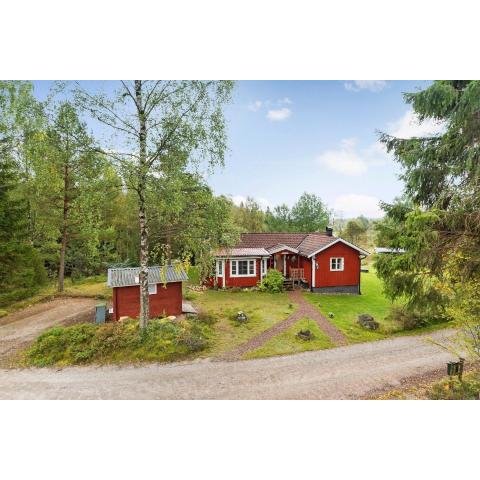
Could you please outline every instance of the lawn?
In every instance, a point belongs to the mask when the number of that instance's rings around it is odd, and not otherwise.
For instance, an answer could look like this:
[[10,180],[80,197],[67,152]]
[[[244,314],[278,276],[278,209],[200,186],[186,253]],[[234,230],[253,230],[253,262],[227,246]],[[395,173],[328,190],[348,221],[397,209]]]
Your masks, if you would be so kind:
[[[297,322],[288,329],[268,341],[261,347],[245,355],[246,359],[258,358],[297,353],[307,351],[326,349],[334,346],[329,337],[321,330],[316,322],[309,318],[304,318]],[[312,340],[303,340],[297,337],[298,330],[310,330],[313,335]]]
[[[204,354],[204,356],[218,356],[231,350],[275,324],[285,319],[296,309],[297,305],[291,303],[286,293],[269,294],[256,291],[227,291],[210,289],[203,292],[191,292],[195,306],[201,310],[213,316],[216,320],[211,346]],[[239,323],[232,318],[240,309],[247,314],[249,320],[244,323]]]
[[[450,323],[441,323],[407,331],[401,329],[398,324],[385,318],[390,312],[391,301],[386,298],[382,291],[383,287],[381,280],[376,276],[375,271],[371,269],[369,273],[361,273],[361,289],[362,295],[328,295],[312,293],[304,293],[305,298],[313,304],[334,324],[344,333],[350,343],[357,343],[382,339],[394,335],[407,335],[424,333],[450,326]],[[358,315],[364,313],[371,314],[381,327],[375,331],[367,330],[359,326],[357,322]],[[329,312],[334,314],[333,319],[328,316]]]

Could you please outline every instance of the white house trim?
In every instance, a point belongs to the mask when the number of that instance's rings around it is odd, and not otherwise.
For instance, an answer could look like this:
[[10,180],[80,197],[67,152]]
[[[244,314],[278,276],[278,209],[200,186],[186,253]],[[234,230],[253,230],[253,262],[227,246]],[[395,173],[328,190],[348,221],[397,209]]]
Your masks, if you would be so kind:
[[308,255],[308,259],[313,257],[317,254],[327,249],[340,242],[356,250],[361,254],[366,255],[370,255],[369,251],[364,250],[357,246],[341,238],[338,238],[333,242],[326,245]]
[[312,257],[311,262],[312,277],[311,286],[313,288],[315,288],[315,280],[316,272],[315,257]]
[[[235,259],[231,259],[230,262],[230,277],[234,278],[241,277],[256,277],[257,275],[257,262],[255,258],[239,258]],[[238,271],[239,270],[238,266],[238,262],[242,262],[240,261],[247,261],[248,263],[247,269],[248,273],[246,274],[239,274]],[[249,273],[250,271],[250,262],[253,261],[254,269],[253,274]],[[233,270],[233,262],[236,262],[236,272],[234,275]]]
[[286,276],[286,256],[283,256],[283,275]]
[[282,245],[284,244],[276,246],[273,250],[269,250],[269,254],[273,254],[286,250],[290,252],[298,254],[299,253],[298,249],[284,245]]
[[[329,261],[330,265],[330,270],[331,272],[335,272],[344,271],[344,266],[345,262],[344,261],[344,257],[330,257]],[[331,268],[333,267],[332,263],[335,263],[335,268]]]

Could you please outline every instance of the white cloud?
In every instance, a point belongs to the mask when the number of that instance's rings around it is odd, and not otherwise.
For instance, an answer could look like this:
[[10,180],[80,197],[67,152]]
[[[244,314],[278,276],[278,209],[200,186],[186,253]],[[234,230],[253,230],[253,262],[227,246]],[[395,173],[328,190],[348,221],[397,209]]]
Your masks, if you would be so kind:
[[363,215],[370,218],[381,218],[384,214],[379,205],[379,199],[373,196],[358,194],[344,194],[336,198],[334,202],[334,210],[337,214],[341,214],[345,218],[358,217],[356,216]]
[[382,90],[387,87],[387,82],[383,80],[354,80],[356,81],[346,82],[344,84],[346,90],[354,92],[358,92],[362,90],[367,90],[374,93],[378,92]]
[[408,110],[401,118],[396,121],[388,123],[386,131],[390,135],[400,138],[407,138],[431,136],[442,132],[444,128],[443,124],[432,119],[427,119],[421,123],[416,114],[412,110]]
[[268,110],[266,117],[270,120],[273,121],[282,121],[288,119],[291,115],[292,111],[288,108],[281,108],[279,109]]
[[287,105],[291,105],[293,102],[287,97],[282,98],[284,99],[280,99],[276,102],[280,105],[284,105],[283,104]]
[[355,151],[356,139],[344,139],[341,143],[340,148],[335,150],[328,150],[323,153],[317,158],[317,162],[322,166],[341,174],[351,176],[357,176],[362,174],[367,171],[367,162]]
[[260,100],[256,100],[248,105],[248,109],[254,112],[258,111],[262,106],[263,104],[264,103]]
[[[266,210],[266,208],[271,206],[271,204],[269,200],[263,197],[253,197],[254,199],[260,206],[263,210]],[[242,195],[234,195],[230,197],[235,205],[240,206],[241,203],[245,204],[247,200],[247,197]]]

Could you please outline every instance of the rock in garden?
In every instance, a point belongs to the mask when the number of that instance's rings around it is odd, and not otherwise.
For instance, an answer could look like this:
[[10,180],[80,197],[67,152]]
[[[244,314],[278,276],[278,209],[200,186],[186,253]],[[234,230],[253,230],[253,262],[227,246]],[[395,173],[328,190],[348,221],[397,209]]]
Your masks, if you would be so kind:
[[244,322],[248,321],[248,318],[244,311],[239,311],[236,315],[235,319],[239,322]]
[[310,340],[314,337],[313,336],[310,330],[301,330],[297,333],[297,337],[303,340]]
[[172,321],[176,320],[176,316],[172,315],[171,315],[167,317],[167,320]]
[[376,321],[374,319],[371,315],[367,314],[360,314],[357,321],[359,325],[366,329],[373,330],[377,330],[379,327],[379,323]]

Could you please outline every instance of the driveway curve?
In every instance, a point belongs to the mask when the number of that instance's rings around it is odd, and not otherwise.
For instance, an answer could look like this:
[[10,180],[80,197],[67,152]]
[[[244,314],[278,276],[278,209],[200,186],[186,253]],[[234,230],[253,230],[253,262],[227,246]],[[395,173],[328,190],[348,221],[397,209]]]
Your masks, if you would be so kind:
[[91,298],[79,298],[63,297],[46,302],[37,304],[9,315],[0,319],[0,365],[8,362],[9,357],[15,354],[15,352],[25,347],[31,342],[41,333],[45,330],[53,326],[64,325],[82,321],[91,321],[94,314],[94,305],[99,301]]
[[205,360],[189,363],[143,365],[138,367],[130,366],[74,367],[62,369],[38,369],[0,370],[0,398],[5,399],[351,399],[363,397],[373,390],[389,387],[396,388],[404,379],[429,373],[443,367],[452,355],[428,341],[428,337],[438,341],[453,335],[453,331],[439,331],[427,336],[408,336],[287,356],[229,362],[216,362]]

